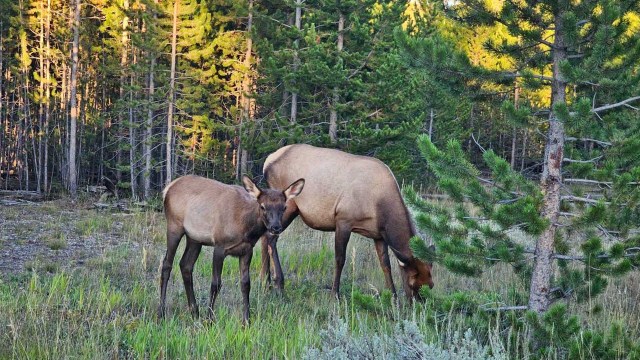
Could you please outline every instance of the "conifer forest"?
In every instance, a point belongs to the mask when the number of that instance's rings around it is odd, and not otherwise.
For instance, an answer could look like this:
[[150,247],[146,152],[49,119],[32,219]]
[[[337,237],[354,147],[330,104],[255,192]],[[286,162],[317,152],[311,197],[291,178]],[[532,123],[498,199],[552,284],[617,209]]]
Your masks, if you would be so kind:
[[[146,0],[0,0],[0,191],[38,194],[54,220],[44,227],[46,251],[71,252],[77,239],[117,236],[135,244],[131,257],[117,253],[82,262],[101,270],[84,279],[49,262],[25,262],[26,273],[8,275],[0,264],[0,327],[12,330],[1,336],[0,358],[86,358],[99,353],[109,358],[242,358],[259,353],[259,358],[364,358],[503,359],[640,359],[640,106],[640,0]],[[381,159],[394,173],[419,234],[409,244],[416,257],[433,264],[435,288],[420,290],[425,301],[402,308],[387,290],[371,291],[383,277],[374,255],[364,282],[358,281],[355,249],[342,300],[331,299],[320,289],[333,273],[333,239],[321,246],[316,238],[302,256],[295,244],[298,238],[319,236],[297,224],[281,243],[290,308],[277,296],[260,290],[254,255],[255,284],[251,299],[257,318],[248,330],[240,327],[234,305],[220,313],[216,329],[192,325],[180,283],[172,283],[170,311],[180,317],[160,325],[147,311],[157,306],[157,266],[165,249],[164,234],[161,193],[166,184],[183,175],[195,174],[237,185],[244,173],[261,183],[264,159],[281,147],[299,142]],[[88,189],[106,185],[118,198],[147,207],[128,217],[108,222],[93,209],[73,219],[64,217],[77,204],[90,204]],[[9,222],[25,215],[5,204],[0,212],[0,256],[13,253],[22,236]],[[76,346],[59,339],[30,342],[32,336],[54,339],[56,333],[83,334],[74,314],[96,321]],[[84,313],[74,292],[95,295],[95,312]],[[206,293],[211,264],[201,259],[201,290]],[[313,312],[308,335],[286,312],[301,318]],[[239,302],[235,281],[226,281],[229,293],[220,302]],[[57,325],[38,327],[36,319],[44,313]],[[120,300],[99,291],[112,287],[122,292]],[[283,340],[271,333],[271,328],[282,328]],[[64,302],[67,316],[53,314]],[[167,343],[168,330],[182,335]],[[372,247],[368,239],[359,246],[367,253]],[[62,223],[77,224],[69,233]],[[261,340],[244,346],[251,336]]]

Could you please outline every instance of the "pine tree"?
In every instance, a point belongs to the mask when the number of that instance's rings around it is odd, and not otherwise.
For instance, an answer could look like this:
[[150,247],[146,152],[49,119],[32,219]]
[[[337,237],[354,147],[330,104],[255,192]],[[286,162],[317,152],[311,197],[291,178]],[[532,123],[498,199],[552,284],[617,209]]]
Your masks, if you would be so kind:
[[[437,259],[450,270],[469,275],[478,275],[484,266],[500,262],[510,263],[524,277],[529,288],[529,310],[544,313],[555,299],[573,297],[582,302],[605,290],[607,276],[623,275],[640,263],[640,236],[633,231],[640,223],[640,213],[637,206],[640,163],[632,154],[639,142],[636,110],[623,106],[640,98],[637,72],[640,43],[637,34],[629,29],[638,1],[598,1],[575,4],[565,1],[506,3],[498,10],[491,10],[485,2],[462,1],[450,9],[455,16],[469,24],[502,23],[521,42],[515,43],[487,44],[494,50],[514,57],[516,68],[493,75],[494,81],[521,78],[523,87],[547,90],[547,107],[530,108],[506,102],[502,109],[515,126],[546,132],[542,171],[538,179],[527,179],[512,169],[509,163],[491,150],[483,152],[484,168],[490,170],[492,176],[487,180],[465,157],[459,142],[451,141],[440,151],[426,136],[420,137],[418,145],[440,187],[458,204],[452,209],[424,202],[411,190],[404,192],[419,212],[417,219],[420,227],[432,235],[438,247]],[[508,235],[513,228],[520,229],[534,239],[535,247],[515,241]],[[416,253],[424,257],[434,257],[419,241],[413,241]],[[523,255],[527,250],[536,254],[533,266],[526,262]],[[574,260],[584,265],[580,271],[568,264]],[[471,203],[477,213],[473,217],[465,203]],[[541,122],[539,113],[547,116]],[[553,271],[556,262],[560,270]]]

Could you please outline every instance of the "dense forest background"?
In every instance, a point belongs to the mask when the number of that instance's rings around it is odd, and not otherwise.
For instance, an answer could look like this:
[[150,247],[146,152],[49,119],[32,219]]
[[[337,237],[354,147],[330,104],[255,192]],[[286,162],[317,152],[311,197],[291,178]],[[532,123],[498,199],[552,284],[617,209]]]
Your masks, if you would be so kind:
[[[401,179],[423,182],[427,178],[414,141],[419,133],[428,133],[435,145],[457,138],[475,161],[483,148],[492,149],[509,160],[513,168],[535,177],[541,171],[544,124],[526,127],[513,125],[505,114],[503,101],[520,103],[542,114],[549,106],[550,90],[540,86],[520,87],[518,72],[522,67],[516,58],[497,48],[501,44],[522,44],[503,24],[474,24],[449,15],[447,4],[416,1],[332,1],[124,0],[19,0],[3,0],[0,23],[0,170],[3,188],[16,188],[47,193],[67,190],[75,194],[79,186],[101,184],[104,176],[116,182],[122,194],[145,199],[160,191],[168,179],[187,173],[198,173],[228,182],[245,172],[259,175],[265,156],[282,145],[299,142],[336,147],[350,152],[382,158]],[[594,102],[608,101],[607,92],[600,92]],[[497,1],[488,3],[498,9],[503,2]]]

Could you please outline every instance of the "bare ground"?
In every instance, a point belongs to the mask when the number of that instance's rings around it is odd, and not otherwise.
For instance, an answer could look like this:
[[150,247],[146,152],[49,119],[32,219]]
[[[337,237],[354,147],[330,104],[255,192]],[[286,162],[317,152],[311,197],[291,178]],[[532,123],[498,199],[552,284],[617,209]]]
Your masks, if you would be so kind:
[[[7,277],[34,269],[54,272],[59,269],[71,269],[83,265],[89,259],[103,255],[105,250],[118,246],[138,247],[139,244],[127,240],[122,236],[124,220],[122,214],[97,211],[89,208],[90,204],[74,204],[64,200],[42,202],[20,201],[11,200],[0,203],[0,276]],[[121,219],[108,219],[104,217],[112,217]]]

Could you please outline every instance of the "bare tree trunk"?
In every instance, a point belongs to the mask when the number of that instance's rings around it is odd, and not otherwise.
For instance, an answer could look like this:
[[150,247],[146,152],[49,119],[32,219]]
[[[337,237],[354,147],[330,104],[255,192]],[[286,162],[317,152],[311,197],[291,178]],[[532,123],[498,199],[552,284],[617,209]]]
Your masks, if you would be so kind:
[[166,157],[166,184],[170,183],[172,179],[172,172],[173,134],[173,120],[175,89],[176,63],[177,31],[177,21],[179,5],[179,0],[174,0],[174,4],[172,26],[171,55],[170,64],[170,76],[169,99],[169,103],[167,121],[167,134]]
[[[8,164],[8,160],[7,156],[8,152],[8,147],[5,140],[5,134],[9,134],[8,129],[9,125],[2,116],[3,112],[4,100],[3,93],[4,95],[4,70],[4,39],[3,34],[4,28],[4,24],[0,19],[0,125],[4,125],[0,130],[0,176],[2,176],[5,164]],[[8,175],[9,169],[7,168],[6,172],[8,180]],[[5,186],[6,184],[8,181],[5,181]]]
[[520,171],[522,171],[524,170],[525,162],[526,151],[527,137],[527,133],[525,129],[523,136],[523,142],[521,156],[521,162]]
[[[148,93],[148,104],[146,124],[144,135],[144,156],[145,162],[143,180],[143,195],[144,199],[149,199],[151,195],[151,169],[152,151],[153,143],[152,139],[153,121],[153,113],[154,115],[153,107],[155,88],[154,75],[155,77],[156,56],[155,49],[150,54]],[[157,15],[154,8],[153,19],[154,23],[157,19]],[[158,5],[158,0],[154,0],[155,4]]]
[[434,111],[432,107],[430,110],[430,114],[428,132],[429,140],[432,141],[433,126],[434,118]]
[[[25,68],[24,73],[25,85],[23,91],[23,100],[22,98],[24,120],[23,127],[21,130],[23,133],[23,140],[21,149],[23,157],[25,186],[24,187],[25,191],[30,191],[30,175],[29,166],[28,151],[29,129],[31,126],[30,112],[29,97],[29,86],[28,69]],[[33,135],[31,138],[33,139]]]
[[77,93],[77,76],[78,62],[79,40],[80,12],[81,0],[75,0],[73,16],[73,39],[71,52],[71,56],[70,89],[69,105],[70,109],[69,150],[69,185],[68,189],[72,197],[76,199],[77,193],[77,178],[76,155],[76,137],[78,113],[78,106],[76,97]]
[[47,0],[47,11],[45,31],[46,31],[45,64],[46,81],[45,86],[46,87],[44,104],[45,104],[44,137],[44,148],[43,171],[44,175],[43,184],[45,193],[49,195],[50,189],[48,174],[49,140],[50,107],[51,91],[51,65],[50,42],[51,16],[51,0]]
[[[38,140],[38,151],[37,158],[35,162],[36,166],[36,175],[37,181],[36,190],[39,194],[41,192],[43,161],[43,139],[46,134],[43,130],[44,126],[44,109],[45,105],[44,100],[45,75],[44,54],[44,35],[45,29],[44,2],[40,1],[39,42],[38,54],[39,62],[39,103],[38,126],[39,128],[37,134]],[[46,178],[46,173],[43,177]]]
[[[138,199],[137,171],[136,160],[136,127],[135,125],[136,121],[133,109],[133,91],[129,90],[129,101],[128,105],[129,125],[129,141],[130,149],[129,153],[130,169],[131,195],[133,199]],[[132,71],[130,75],[130,89],[133,89],[135,82],[134,72]],[[135,64],[137,60],[134,52],[133,57],[133,64]]]
[[[59,148],[69,144],[68,118],[69,118],[68,104],[69,98],[69,85],[68,68],[66,60],[61,62],[62,69],[61,88],[58,106],[59,110],[56,117],[56,127],[60,129],[58,137],[58,142]],[[68,177],[69,173],[68,164],[68,160],[69,154],[68,149],[61,149],[58,157],[60,182],[68,189]],[[73,17],[73,13],[71,10],[71,17]],[[71,27],[72,22],[70,24]]]
[[[290,124],[295,124],[297,121],[297,111],[298,95],[297,91],[292,91],[291,98]],[[296,29],[300,30],[301,26],[302,0],[296,0],[295,5],[295,25]],[[294,40],[294,63],[293,68],[294,72],[297,71],[299,64],[298,50],[299,44],[299,39]]]
[[[16,149],[16,157],[21,159],[19,169],[19,181],[21,190],[25,189],[29,191],[29,171],[28,154],[29,128],[31,121],[30,117],[29,94],[29,69],[31,61],[28,49],[27,36],[22,28],[19,32],[19,49],[20,79],[22,87],[18,91],[18,108],[20,108],[20,112],[17,123],[18,145]],[[24,6],[23,1],[19,1],[19,21],[23,21],[23,16]],[[23,179],[25,180],[23,188]]]
[[[333,88],[332,102],[330,111],[329,132],[330,141],[333,145],[337,143],[337,107],[339,100],[338,86]],[[338,54],[343,51],[344,35],[344,30],[345,16],[341,11],[339,14],[338,28],[338,32],[337,47]]]
[[[535,260],[531,281],[529,304],[529,309],[538,313],[543,313],[548,309],[549,303],[548,297],[553,269],[552,260],[553,249],[560,203],[560,189],[562,182],[561,170],[563,158],[565,137],[563,124],[552,109],[549,120],[549,127],[545,150],[543,173],[541,179],[541,186],[544,194],[543,201],[542,215],[549,221],[549,227],[541,234],[536,243]],[[565,103],[566,97],[566,82],[561,73],[560,66],[567,56],[564,41],[564,34],[562,18],[563,13],[555,14],[555,23],[553,53],[552,108],[554,105]]]
[[[129,0],[124,0],[123,5],[124,14],[122,22],[121,48],[119,94],[120,104],[124,104],[127,98],[128,98],[125,93],[125,84],[127,72],[128,53],[129,33],[128,29],[129,25],[129,18],[127,12],[129,9]],[[134,149],[132,147],[132,135],[133,126],[129,118],[128,130],[129,144],[130,181],[132,197],[135,197],[133,180],[134,172],[133,165],[131,162]],[[117,181],[120,183],[122,175],[122,162],[123,157],[122,150],[118,145],[117,168]],[[119,136],[123,136],[124,130],[124,122],[123,107],[118,107],[118,128],[121,129]],[[128,104],[127,109],[130,109],[130,104]]]
[[[515,126],[514,125],[512,134],[511,151],[511,159],[510,164],[512,169],[515,169],[516,146],[517,136],[517,130]],[[517,110],[519,106],[519,89],[516,77],[514,92],[514,105]]]
[[240,179],[241,174],[246,174],[248,170],[248,161],[249,153],[243,143],[243,123],[251,120],[251,114],[250,110],[251,106],[251,98],[248,96],[250,91],[251,79],[252,44],[252,33],[251,35],[253,16],[253,0],[249,0],[248,9],[248,16],[246,32],[247,32],[247,46],[244,60],[245,72],[242,85],[242,93],[241,97],[243,110],[240,119],[240,123],[238,147],[238,156],[239,158],[237,163],[238,167],[236,179]]

